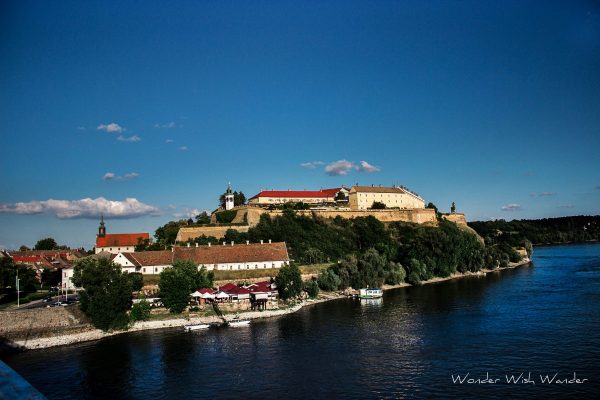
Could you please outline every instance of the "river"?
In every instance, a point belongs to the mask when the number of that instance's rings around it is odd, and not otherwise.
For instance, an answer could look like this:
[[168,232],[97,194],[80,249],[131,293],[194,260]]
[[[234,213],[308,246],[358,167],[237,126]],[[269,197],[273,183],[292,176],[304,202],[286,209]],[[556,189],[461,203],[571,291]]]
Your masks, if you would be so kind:
[[[344,299],[314,305],[287,316],[254,322],[247,328],[221,328],[185,333],[179,328],[130,333],[87,343],[22,353],[5,357],[5,361],[50,399],[139,399],[276,398],[301,399],[324,398],[529,398],[592,398],[600,392],[600,244],[536,247],[532,265],[489,274],[485,277],[471,277],[422,286],[387,291],[381,303]],[[574,373],[581,383],[556,383],[556,379],[574,379]],[[553,384],[542,383],[540,375],[552,377],[557,374]],[[490,383],[468,383],[470,379],[489,378]],[[506,383],[507,376],[516,378],[523,373],[518,383]]]

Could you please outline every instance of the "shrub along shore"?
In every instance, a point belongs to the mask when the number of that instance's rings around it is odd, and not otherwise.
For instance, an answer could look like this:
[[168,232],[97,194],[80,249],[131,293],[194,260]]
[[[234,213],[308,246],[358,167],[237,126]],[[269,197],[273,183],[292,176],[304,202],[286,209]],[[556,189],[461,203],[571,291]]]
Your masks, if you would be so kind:
[[[91,325],[89,330],[73,334],[62,334],[58,330],[54,336],[30,339],[14,339],[13,344],[23,349],[33,350],[97,340],[119,334],[147,330],[181,327],[185,325],[198,323],[217,324],[222,323],[222,320],[215,316],[196,316],[192,315],[187,318],[174,314],[163,320],[142,321],[136,322],[127,330],[117,330],[109,332],[105,332],[99,329],[94,329]],[[304,307],[324,302],[348,297],[344,293],[338,292],[321,292],[317,298],[300,301],[286,308],[275,310],[244,312],[240,313],[240,318],[252,320],[282,316],[296,312]],[[435,277],[420,283],[422,285],[437,283],[449,280],[473,276],[482,276],[505,269],[513,268],[529,264],[530,260],[527,257],[522,260],[497,269],[483,269],[476,272],[457,272],[445,277]],[[383,290],[392,290],[413,286],[404,282],[393,285],[383,285]]]

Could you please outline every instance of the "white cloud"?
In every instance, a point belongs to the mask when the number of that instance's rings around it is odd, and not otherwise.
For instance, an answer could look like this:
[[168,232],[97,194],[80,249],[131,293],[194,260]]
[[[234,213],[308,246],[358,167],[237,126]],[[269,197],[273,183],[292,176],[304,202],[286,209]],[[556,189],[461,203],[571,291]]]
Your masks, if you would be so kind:
[[95,198],[97,199],[86,198],[78,200],[58,200],[52,199],[41,201],[20,202],[12,204],[0,204],[0,212],[7,213],[25,215],[48,213],[54,214],[60,219],[91,218],[97,218],[101,215],[113,218],[133,218],[148,215],[158,215],[160,212],[157,207],[143,203],[134,198],[127,198],[123,201],[119,201],[109,200],[102,197]]
[[372,173],[380,171],[380,168],[370,164],[366,161],[361,161],[359,166],[357,166],[357,171]]
[[317,166],[324,165],[324,162],[322,161],[311,161],[313,162],[309,162],[301,163],[300,165],[301,167],[311,169],[315,169]]
[[134,172],[127,173],[122,176],[116,175],[116,174],[112,172],[108,172],[103,175],[102,179],[105,180],[129,180],[137,178],[139,175],[138,173]]
[[113,122],[112,123],[106,124],[100,124],[97,128],[97,130],[103,130],[109,133],[120,133],[126,130],[118,124]]
[[[355,170],[359,172],[363,172],[372,173],[380,171],[380,168],[371,164],[364,160],[357,164],[357,163],[343,159],[336,161],[332,162],[326,165],[324,169],[328,175],[347,175],[351,170]],[[310,168],[315,168],[309,165],[312,163],[305,163],[300,165],[303,167]]]
[[126,173],[123,177],[123,179],[129,180],[130,179],[134,179],[138,177],[139,175],[138,173],[134,172],[129,172],[131,173]]
[[119,135],[117,138],[118,141],[127,142],[137,142],[141,141],[141,138],[139,136],[135,135],[128,137],[124,137],[123,135]]
[[177,218],[193,218],[202,213],[202,212],[206,212],[210,215],[211,214],[207,211],[201,211],[197,209],[192,209],[186,208],[180,212],[173,213],[172,215]]
[[83,131],[84,131],[87,129],[83,126],[78,126],[77,129]]
[[325,172],[329,175],[347,175],[349,171],[350,171],[355,167],[354,163],[344,159],[343,160],[339,160],[331,163],[325,166]]
[[170,144],[168,143],[173,143],[173,139],[167,139],[166,138],[165,143]]
[[188,147],[186,146],[181,146],[180,145],[179,150],[183,151],[187,151],[188,149]]
[[521,211],[522,209],[521,205],[519,204],[511,203],[513,204],[508,204],[504,206],[501,207],[501,210],[504,211]]
[[158,124],[158,123],[153,126],[156,128],[164,128],[168,129],[175,128],[176,126],[175,122],[172,121],[165,124]]

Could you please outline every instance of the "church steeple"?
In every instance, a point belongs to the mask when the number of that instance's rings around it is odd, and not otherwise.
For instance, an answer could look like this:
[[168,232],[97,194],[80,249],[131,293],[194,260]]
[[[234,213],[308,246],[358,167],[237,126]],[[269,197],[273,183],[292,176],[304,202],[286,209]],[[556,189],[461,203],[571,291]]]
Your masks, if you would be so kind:
[[101,215],[101,220],[100,225],[98,231],[98,237],[105,237],[106,233],[106,229],[105,224],[103,219],[103,215]]
[[231,184],[229,181],[227,190],[225,196],[225,208],[226,210],[230,210],[234,208],[234,196],[233,192],[231,188]]

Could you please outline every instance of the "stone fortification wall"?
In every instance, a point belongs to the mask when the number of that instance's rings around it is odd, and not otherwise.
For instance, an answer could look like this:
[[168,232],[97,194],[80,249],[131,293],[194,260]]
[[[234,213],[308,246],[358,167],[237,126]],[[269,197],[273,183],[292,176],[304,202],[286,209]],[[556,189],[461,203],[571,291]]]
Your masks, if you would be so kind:
[[452,213],[448,214],[442,214],[442,218],[455,223],[459,225],[467,225],[467,221],[464,213]]
[[190,239],[192,239],[203,236],[213,236],[219,239],[224,237],[227,230],[232,229],[236,230],[240,232],[247,232],[250,226],[207,226],[205,227],[184,227],[180,228],[176,238],[176,242],[185,242]]
[[58,332],[65,333],[72,333],[81,332],[94,329],[89,322],[77,306],[70,306],[68,307],[40,308],[15,311],[8,311],[0,312],[0,338],[11,340],[20,339],[28,339],[51,336]]
[[[306,210],[296,211],[296,214],[310,216],[315,215],[319,217],[332,219],[338,216],[349,219],[359,217],[373,216],[383,222],[393,222],[397,221],[419,223],[417,224],[430,223],[437,224],[435,210],[429,209],[418,208],[416,209],[396,209],[374,210],[341,210],[337,209],[325,210]],[[272,217],[282,215],[284,211],[278,210],[268,210],[258,207],[246,206],[237,208],[238,212],[236,218],[241,220],[245,219],[250,227],[256,226],[258,223],[262,214],[267,214]],[[230,228],[243,232],[246,232],[249,227],[234,226]],[[198,228],[181,228],[182,230],[187,229],[200,229]],[[244,230],[237,228],[247,228]]]
[[[363,217],[372,216],[383,222],[397,222],[395,221],[409,222],[421,224],[426,223],[431,223],[435,224],[437,222],[435,210],[431,209],[389,209],[385,210],[309,210],[297,211],[298,214],[308,216],[315,215],[319,217],[332,219],[339,216],[348,219],[359,217]],[[282,211],[269,211],[270,216],[282,215]]]

